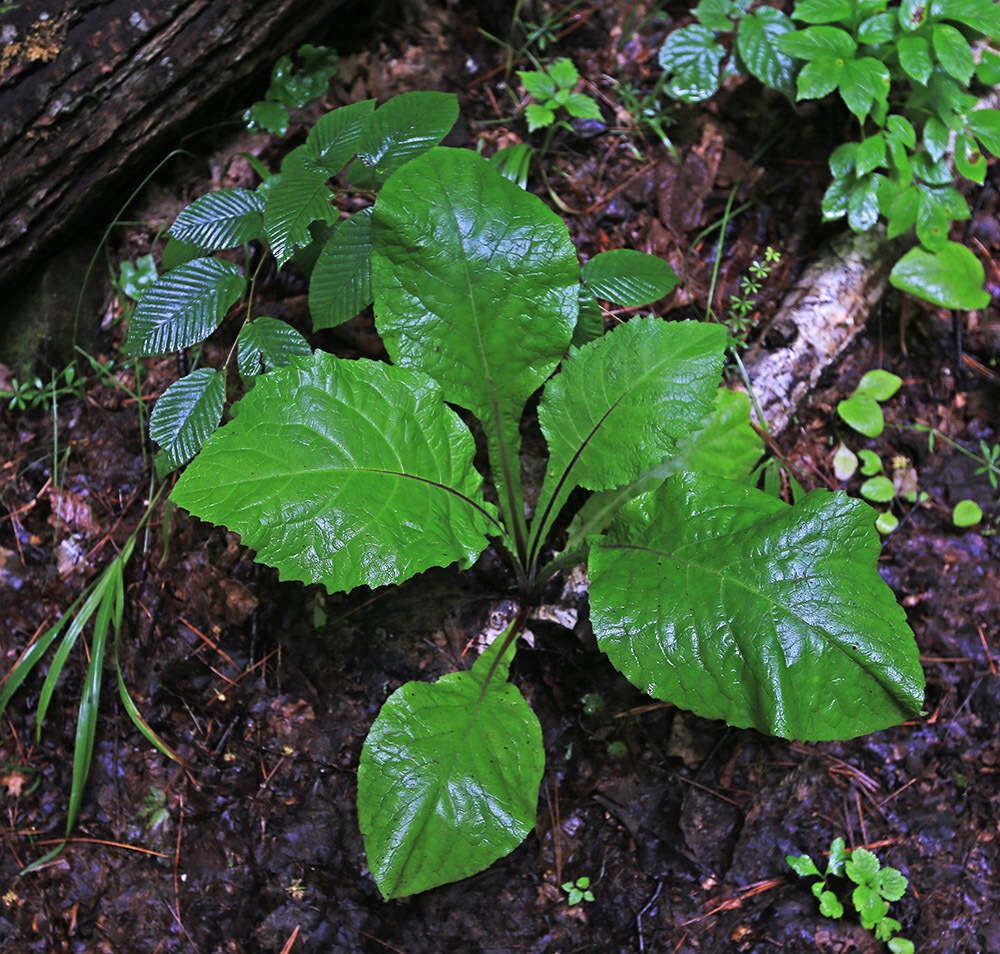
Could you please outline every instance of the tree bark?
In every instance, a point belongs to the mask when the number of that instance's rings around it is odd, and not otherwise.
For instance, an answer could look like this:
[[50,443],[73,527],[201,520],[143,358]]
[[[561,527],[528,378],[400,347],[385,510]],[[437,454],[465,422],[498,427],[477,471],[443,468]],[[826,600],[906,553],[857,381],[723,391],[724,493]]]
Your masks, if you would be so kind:
[[123,182],[133,185],[147,164],[171,148],[194,115],[228,98],[253,75],[265,72],[281,54],[328,31],[345,13],[331,15],[346,0],[89,0],[69,6],[60,0],[29,0],[0,17],[0,287],[8,284],[38,253],[48,251],[98,201],[115,188],[114,202],[100,214],[104,225],[125,197]]

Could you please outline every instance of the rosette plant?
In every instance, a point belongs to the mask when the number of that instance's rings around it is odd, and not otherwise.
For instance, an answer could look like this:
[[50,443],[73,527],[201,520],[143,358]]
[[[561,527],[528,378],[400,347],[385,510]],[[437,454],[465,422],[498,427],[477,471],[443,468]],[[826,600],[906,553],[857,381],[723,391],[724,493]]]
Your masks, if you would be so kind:
[[[358,814],[371,874],[385,898],[409,895],[478,872],[517,846],[534,825],[544,758],[541,728],[509,671],[524,624],[546,581],[563,568],[585,561],[591,581],[590,612],[599,647],[642,690],[704,716],[792,738],[817,740],[850,737],[895,724],[921,707],[923,682],[914,639],[900,607],[876,570],[879,543],[869,505],[841,494],[814,490],[792,507],[744,482],[757,454],[744,398],[719,387],[727,334],[721,325],[637,317],[603,336],[596,298],[633,306],[658,300],[676,284],[676,275],[659,259],[624,250],[600,254],[581,266],[564,221],[472,151],[436,146],[458,113],[452,97],[414,92],[376,109],[370,101],[327,114],[266,193],[199,199],[179,215],[173,237],[201,244],[204,255],[164,275],[136,307],[128,347],[145,354],[188,345],[211,332],[244,289],[239,268],[208,253],[261,235],[281,263],[314,240],[321,244],[310,279],[310,305],[317,328],[347,319],[371,303],[391,364],[312,353],[299,334],[271,319],[250,320],[251,300],[238,341],[240,372],[255,382],[220,429],[225,371],[200,370],[215,382],[208,414],[198,371],[169,388],[154,411],[151,429],[176,464],[195,456],[171,493],[178,506],[233,531],[284,579],[323,584],[330,591],[395,585],[432,566],[471,566],[489,545],[507,554],[521,610],[469,670],[403,685],[387,698],[365,742],[358,771]],[[527,401],[541,389],[538,419],[549,450],[537,505],[529,515],[522,487],[520,423]],[[378,191],[373,206],[341,220],[330,200],[333,178]],[[475,468],[476,441],[456,407],[478,418],[489,463],[488,473]],[[239,203],[248,209],[240,229],[194,228],[223,210],[231,226]],[[594,492],[578,514],[562,514],[576,487]]]

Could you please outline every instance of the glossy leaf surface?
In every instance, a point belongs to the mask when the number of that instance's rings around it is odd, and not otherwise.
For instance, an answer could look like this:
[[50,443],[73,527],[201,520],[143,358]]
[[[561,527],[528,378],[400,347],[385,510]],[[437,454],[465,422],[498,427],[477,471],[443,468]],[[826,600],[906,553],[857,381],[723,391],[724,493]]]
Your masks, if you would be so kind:
[[309,290],[309,306],[315,330],[332,327],[350,319],[372,303],[371,270],[372,241],[371,236],[372,210],[367,208],[338,223],[319,255],[312,273]]
[[417,91],[397,95],[376,110],[366,124],[362,133],[358,151],[359,157],[380,182],[412,159],[436,145],[448,134],[458,117],[459,110],[457,98],[453,93]]
[[631,250],[612,250],[597,254],[582,266],[581,280],[594,297],[627,307],[637,307],[655,302],[669,293],[679,284],[680,280],[673,268],[664,260],[656,256]]
[[780,91],[790,98],[794,97],[795,87],[794,83],[795,69],[794,61],[777,46],[777,38],[793,30],[793,24],[783,12],[772,7],[763,6],[758,10],[743,17],[740,22],[736,38],[738,51],[748,70],[764,84]]
[[321,116],[310,130],[305,145],[308,154],[332,175],[338,174],[359,150],[362,132],[375,109],[375,99],[369,99],[338,108]]
[[661,48],[658,58],[660,64],[671,78],[666,82],[665,91],[673,98],[689,102],[696,102],[710,97],[718,90],[720,79],[720,65],[726,50],[716,41],[713,31],[704,26],[695,24],[678,29],[669,35]]
[[254,192],[243,189],[224,189],[201,196],[180,212],[169,230],[169,235],[178,240],[210,251],[237,247],[258,237],[262,229],[264,207],[261,198]]
[[311,349],[303,336],[285,322],[270,317],[262,316],[244,325],[237,339],[237,359],[239,372],[244,378],[289,365],[295,358],[311,355]]
[[173,467],[178,467],[190,460],[200,449],[206,439],[218,426],[222,416],[225,397],[225,373],[209,368],[199,368],[170,385],[156,403],[150,416],[149,427],[150,436],[164,451]]
[[545,757],[538,720],[518,689],[497,673],[483,692],[482,658],[471,671],[448,674],[434,684],[409,682],[393,693],[384,705],[364,744],[358,771],[358,814],[370,870],[384,898],[402,897],[475,874],[515,848],[533,828]]
[[180,349],[201,341],[214,331],[222,321],[228,309],[243,295],[245,280],[236,265],[214,258],[197,258],[163,275],[143,294],[130,320],[127,340],[122,350],[127,354],[153,355]]
[[377,199],[373,221],[372,277],[377,326],[392,360],[399,365],[420,367],[441,384],[447,400],[473,411],[485,422],[506,414],[519,418],[523,404],[555,368],[573,335],[578,309],[579,264],[565,224],[536,197],[515,186],[472,151],[436,148],[413,160],[391,178]]
[[331,193],[327,183],[330,171],[314,159],[303,145],[288,154],[282,164],[280,178],[267,194],[264,216],[264,226],[267,240],[280,267],[299,249],[310,243],[309,225],[316,220],[331,223],[337,222],[338,212],[330,203]]
[[923,698],[923,680],[916,644],[902,610],[875,568],[880,547],[870,507],[843,494],[814,491],[793,507],[751,488],[701,475],[679,474],[626,508],[612,527],[607,542],[591,548],[591,617],[600,647],[629,679],[648,693],[708,717],[790,738],[821,740],[852,737],[898,723],[920,708]]
[[481,495],[481,478],[472,466],[474,442],[463,422],[443,403],[439,389],[422,374],[374,362],[340,360],[318,351],[312,357],[264,376],[237,406],[233,420],[214,434],[174,488],[173,501],[200,517],[237,531],[263,562],[278,568],[281,578],[323,583],[331,592],[399,582],[427,568],[457,561],[468,567],[486,545],[485,535],[500,530]]
[[950,241],[934,252],[919,248],[910,249],[896,264],[890,275],[890,282],[896,288],[946,308],[967,309],[986,308],[991,298],[983,287],[985,279],[983,267],[972,251],[963,245]]

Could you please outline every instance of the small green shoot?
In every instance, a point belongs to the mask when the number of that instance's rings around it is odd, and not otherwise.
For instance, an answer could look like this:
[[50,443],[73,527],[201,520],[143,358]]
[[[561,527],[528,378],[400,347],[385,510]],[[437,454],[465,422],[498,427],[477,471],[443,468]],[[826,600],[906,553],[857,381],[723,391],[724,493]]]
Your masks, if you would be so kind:
[[838,403],[837,412],[842,420],[854,429],[869,437],[878,437],[884,429],[884,418],[879,404],[891,398],[902,384],[902,380],[896,375],[879,369],[865,373],[852,395]]
[[874,932],[878,939],[887,942],[892,954],[913,954],[914,946],[908,939],[892,936],[902,928],[900,922],[888,916],[889,904],[902,898],[908,885],[907,879],[895,868],[881,865],[876,855],[862,848],[847,852],[843,838],[837,837],[831,844],[826,873],[821,873],[809,855],[786,856],[787,863],[801,877],[813,877],[821,879],[812,883],[811,890],[819,902],[821,915],[837,919],[843,916],[845,908],[840,895],[830,887],[830,880],[846,878],[855,885],[849,899],[863,927]]
[[953,508],[952,519],[954,525],[959,528],[965,528],[977,525],[983,519],[983,512],[979,505],[974,501],[970,499],[963,499]]
[[596,899],[593,893],[590,889],[590,878],[586,876],[582,876],[574,882],[570,881],[563,883],[561,887],[568,895],[567,901],[570,907],[574,906],[582,902],[592,902]]
[[305,44],[299,48],[297,58],[301,66],[295,70],[290,54],[280,57],[273,69],[270,83],[265,99],[257,102],[243,114],[243,119],[250,130],[263,130],[283,137],[287,133],[290,120],[290,111],[304,107],[307,103],[324,95],[338,68],[338,55],[332,48]]
[[596,102],[584,94],[572,92],[579,79],[579,72],[569,58],[559,58],[551,63],[546,70],[517,71],[526,91],[537,101],[526,106],[525,115],[530,133],[556,124],[571,130],[566,120],[557,121],[557,117],[563,109],[572,118],[601,120],[600,110]]
[[741,277],[739,290],[730,297],[730,318],[728,324],[733,335],[740,346],[744,346],[752,324],[752,313],[756,304],[756,300],[769,273],[781,259],[780,253],[768,245],[762,257],[754,260],[749,266],[746,274]]

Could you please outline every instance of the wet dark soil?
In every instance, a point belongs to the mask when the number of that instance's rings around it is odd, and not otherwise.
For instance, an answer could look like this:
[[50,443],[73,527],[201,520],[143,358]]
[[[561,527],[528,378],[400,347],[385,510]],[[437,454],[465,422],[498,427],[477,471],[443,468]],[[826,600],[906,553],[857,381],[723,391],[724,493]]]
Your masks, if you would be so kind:
[[[435,570],[394,589],[331,596],[316,587],[280,583],[227,533],[160,506],[128,567],[122,665],[126,683],[149,724],[189,765],[181,768],[146,744],[118,703],[113,669],[107,670],[92,773],[71,844],[45,869],[19,878],[18,871],[58,841],[65,825],[77,707],[87,661],[81,644],[70,658],[40,738],[34,736],[40,676],[31,677],[0,720],[0,951],[264,954],[268,952],[536,952],[875,952],[885,948],[855,922],[820,918],[814,897],[783,861],[785,853],[820,855],[834,837],[870,847],[909,878],[909,890],[893,911],[921,952],[1000,952],[1000,675],[1000,552],[995,491],[967,457],[911,428],[929,424],[972,450],[998,442],[998,308],[965,317],[964,358],[954,350],[951,316],[888,295],[844,359],[828,371],[780,443],[780,451],[815,486],[837,486],[830,458],[839,439],[914,466],[926,503],[897,505],[901,527],[886,539],[880,566],[916,633],[927,678],[925,713],[901,726],[849,742],[803,745],[730,728],[649,700],[618,675],[596,648],[577,578],[561,581],[529,624],[534,645],[522,647],[511,673],[542,722],[547,762],[535,831],[513,854],[466,881],[387,905],[366,870],[354,803],[356,767],[365,734],[387,695],[408,679],[431,680],[470,663],[465,648],[503,608],[508,583],[491,553],[469,574]],[[703,231],[720,217],[733,187],[742,206],[726,231],[713,305],[722,304],[768,243],[783,253],[757,304],[761,324],[831,230],[817,222],[830,134],[819,112],[795,127],[785,106],[738,85],[710,107],[676,112],[677,163],[647,130],[635,130],[610,76],[648,90],[667,20],[653,16],[629,36],[629,12],[651,13],[651,5],[583,3],[565,14],[545,55],[572,55],[608,122],[559,135],[531,178],[531,188],[562,205],[583,255],[614,246],[664,254],[685,277],[685,286],[658,311],[704,315],[719,236]],[[137,385],[132,369],[90,379],[52,413],[0,411],[0,664],[3,673],[126,541],[143,512],[151,478],[136,387],[146,407],[177,375],[176,361],[149,361]],[[464,119],[455,144],[493,147],[526,135],[504,89],[504,51],[478,34],[475,11],[425,8],[347,62],[326,106],[427,86],[459,91]],[[254,151],[273,164],[287,146],[252,136],[210,163],[214,176],[158,183],[144,202],[149,225],[122,239],[117,255],[139,255],[186,201],[209,188],[254,181],[239,151]],[[886,406],[887,430],[874,441],[849,432],[836,418],[836,405],[873,366],[895,371],[905,385]],[[997,216],[1000,165],[994,161],[971,227],[994,288],[999,281]],[[302,287],[276,275],[261,290],[270,314],[303,317]],[[315,342],[343,354],[376,354],[379,347],[362,321]],[[967,496],[981,503],[987,519],[968,531],[951,525],[951,506]],[[570,908],[560,883],[589,875],[596,900]],[[101,361],[112,359],[122,331],[109,321]],[[209,352],[230,344],[223,329]]]

